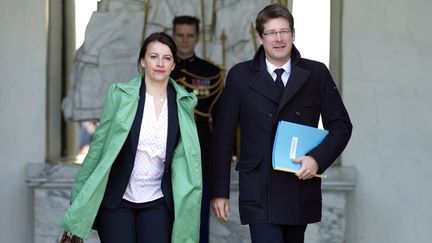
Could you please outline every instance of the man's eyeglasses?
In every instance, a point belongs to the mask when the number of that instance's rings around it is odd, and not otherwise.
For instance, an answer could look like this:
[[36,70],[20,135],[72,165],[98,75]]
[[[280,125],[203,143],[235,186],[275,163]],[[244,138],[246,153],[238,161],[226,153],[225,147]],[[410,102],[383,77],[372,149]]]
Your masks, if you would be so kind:
[[293,31],[289,30],[282,30],[280,31],[274,31],[264,32],[263,35],[268,37],[271,38],[276,38],[279,33],[281,37],[286,37]]

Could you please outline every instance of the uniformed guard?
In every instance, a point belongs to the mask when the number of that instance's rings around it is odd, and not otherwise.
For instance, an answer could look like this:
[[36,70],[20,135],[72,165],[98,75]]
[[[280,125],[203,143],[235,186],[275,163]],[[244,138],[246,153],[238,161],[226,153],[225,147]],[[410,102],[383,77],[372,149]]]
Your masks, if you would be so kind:
[[213,113],[219,97],[223,88],[223,78],[221,68],[211,63],[196,56],[194,51],[199,39],[199,20],[191,16],[179,16],[174,18],[173,23],[173,36],[177,46],[177,63],[175,69],[170,75],[189,91],[194,93],[198,99],[198,103],[195,109],[195,118],[197,126],[201,149],[203,176],[203,194],[201,216],[200,243],[207,243],[209,240],[209,205],[208,185],[207,181],[208,175],[210,150],[212,134],[212,125]]

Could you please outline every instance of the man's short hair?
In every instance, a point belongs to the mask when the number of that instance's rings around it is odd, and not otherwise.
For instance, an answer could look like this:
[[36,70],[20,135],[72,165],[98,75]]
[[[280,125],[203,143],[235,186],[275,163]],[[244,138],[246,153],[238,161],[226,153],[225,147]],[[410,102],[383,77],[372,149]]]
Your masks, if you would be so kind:
[[258,13],[255,24],[256,26],[256,30],[260,37],[262,37],[264,30],[264,24],[270,20],[273,19],[281,17],[286,19],[289,23],[290,30],[294,32],[294,19],[291,13],[287,8],[280,4],[274,4],[268,5]]
[[173,32],[175,32],[175,26],[177,25],[184,24],[191,25],[195,25],[197,35],[199,35],[199,19],[195,17],[191,16],[184,15],[182,16],[176,16],[173,20]]

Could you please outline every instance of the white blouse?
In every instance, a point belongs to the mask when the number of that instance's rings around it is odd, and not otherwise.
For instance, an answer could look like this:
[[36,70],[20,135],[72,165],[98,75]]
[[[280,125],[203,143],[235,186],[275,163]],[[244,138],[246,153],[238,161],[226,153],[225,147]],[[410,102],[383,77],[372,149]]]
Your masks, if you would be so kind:
[[163,105],[158,119],[156,116],[154,97],[146,93],[144,109],[139,138],[133,170],[123,198],[126,200],[137,203],[149,202],[164,196],[161,190],[161,183],[164,170],[164,165],[166,152],[166,148],[168,124],[168,108],[166,98]]

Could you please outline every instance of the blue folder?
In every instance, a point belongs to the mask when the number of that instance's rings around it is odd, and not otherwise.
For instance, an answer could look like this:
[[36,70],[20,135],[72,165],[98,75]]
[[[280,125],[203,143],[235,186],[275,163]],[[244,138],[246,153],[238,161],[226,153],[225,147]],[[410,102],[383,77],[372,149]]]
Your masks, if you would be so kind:
[[[273,169],[295,173],[301,168],[301,164],[291,161],[297,158],[303,156],[322,142],[328,133],[327,130],[320,129],[313,127],[298,124],[285,121],[280,121],[277,130],[274,142],[272,161]],[[315,175],[318,177],[326,178],[328,173],[324,172],[324,173]]]

